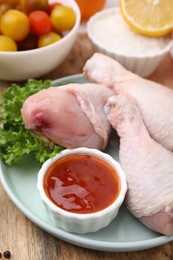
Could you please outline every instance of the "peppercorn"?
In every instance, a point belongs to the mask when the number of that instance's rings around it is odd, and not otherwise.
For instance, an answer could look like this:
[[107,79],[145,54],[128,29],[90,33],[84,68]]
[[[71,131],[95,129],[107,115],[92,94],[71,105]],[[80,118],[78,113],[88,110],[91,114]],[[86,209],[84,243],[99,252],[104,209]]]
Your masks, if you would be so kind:
[[9,259],[11,256],[11,255],[10,251],[6,251],[3,253],[4,257]]

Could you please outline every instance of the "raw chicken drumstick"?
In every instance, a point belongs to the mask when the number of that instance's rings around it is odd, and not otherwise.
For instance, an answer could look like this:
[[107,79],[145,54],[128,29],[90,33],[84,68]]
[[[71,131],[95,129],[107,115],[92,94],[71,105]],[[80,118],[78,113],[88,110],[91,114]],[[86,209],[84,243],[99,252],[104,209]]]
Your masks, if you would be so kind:
[[144,124],[138,107],[128,98],[124,96],[118,95],[109,98],[107,105],[108,119],[113,128],[116,129],[120,139],[120,152],[119,154],[121,166],[122,166],[126,175],[128,184],[128,190],[125,201],[127,206],[133,215],[135,216],[147,226],[156,231],[166,235],[173,235],[173,153],[164,148],[164,147],[151,138]]
[[102,85],[93,84],[89,84],[69,84],[65,86],[53,87],[41,91],[29,97],[24,103],[21,111],[24,123],[26,128],[40,133],[45,136],[54,143],[67,148],[71,148],[83,146],[100,149],[104,149],[107,144],[110,131],[111,131],[111,127],[103,111],[103,108],[108,98],[114,94],[112,90]]
[[120,94],[132,97],[138,106],[140,110],[145,124],[151,136],[158,142],[173,152],[173,91],[170,89],[160,84],[142,78],[126,70],[124,67],[114,60],[107,56],[99,53],[96,53],[87,61],[84,67],[84,76],[93,82],[103,84],[114,90],[114,94]]

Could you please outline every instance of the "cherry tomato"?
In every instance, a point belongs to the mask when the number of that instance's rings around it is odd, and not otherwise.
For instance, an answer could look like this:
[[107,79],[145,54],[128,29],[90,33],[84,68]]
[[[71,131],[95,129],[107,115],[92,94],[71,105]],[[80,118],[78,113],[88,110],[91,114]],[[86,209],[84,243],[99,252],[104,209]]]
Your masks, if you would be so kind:
[[47,33],[51,31],[52,30],[52,26],[51,21],[49,16],[46,12],[39,10],[35,11],[34,11],[29,14],[29,18],[31,30],[31,32],[35,33],[37,35],[42,35]]
[[20,4],[19,5],[20,10],[25,13],[28,14],[33,11],[37,10],[41,10],[47,12],[48,12],[49,8],[48,4],[48,0],[19,0]]
[[33,34],[29,34],[24,40],[17,43],[18,49],[20,51],[35,49],[37,48],[37,44],[38,38],[37,36]]
[[0,3],[3,4],[17,5],[19,2],[19,0],[1,0]]
[[53,2],[55,3],[50,3],[49,6],[49,12],[50,14],[52,10],[56,7],[62,4],[58,3],[59,2]]
[[10,37],[14,40],[17,41],[23,40],[28,34],[30,29],[29,22],[29,18],[23,13],[17,10],[15,10],[11,9],[4,13],[1,18],[1,33]]
[[9,37],[4,35],[0,35],[0,51],[13,51],[11,52],[17,51],[17,46],[14,40]]
[[2,14],[6,12],[7,10],[12,9],[13,9],[13,6],[9,4],[1,4],[0,7],[0,13]]
[[43,35],[39,37],[38,44],[39,49],[41,47],[47,46],[60,40],[62,37],[58,34],[54,32],[50,32],[48,33]]
[[63,5],[58,5],[60,6],[55,7],[52,11],[50,15],[50,18],[52,23],[54,27],[57,31],[66,31],[72,29],[73,25],[74,26],[76,19],[76,15],[73,9],[67,6]]
[[83,20],[87,20],[88,19],[97,12],[101,10],[102,10],[103,6],[104,7],[106,0],[76,0],[77,3],[79,7],[81,12],[81,16]]

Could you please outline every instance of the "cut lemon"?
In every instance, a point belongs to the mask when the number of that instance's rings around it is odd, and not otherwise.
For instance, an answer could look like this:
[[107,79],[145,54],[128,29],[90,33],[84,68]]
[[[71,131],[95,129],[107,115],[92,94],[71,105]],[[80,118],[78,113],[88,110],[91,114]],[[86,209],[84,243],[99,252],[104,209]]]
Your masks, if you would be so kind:
[[173,29],[173,0],[123,0],[119,0],[120,4],[120,8],[122,15],[131,28],[133,29],[139,33],[149,36],[161,36],[170,33]]

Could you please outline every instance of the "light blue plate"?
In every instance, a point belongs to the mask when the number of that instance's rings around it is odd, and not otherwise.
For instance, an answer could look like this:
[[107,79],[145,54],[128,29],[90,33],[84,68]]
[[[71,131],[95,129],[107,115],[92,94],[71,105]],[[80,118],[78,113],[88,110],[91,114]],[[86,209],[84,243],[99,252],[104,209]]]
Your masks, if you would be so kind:
[[[19,163],[11,167],[1,163],[0,178],[2,184],[6,192],[14,203],[25,215],[27,217],[38,226],[52,235],[68,242],[79,246],[97,250],[117,252],[128,251],[133,251],[151,248],[161,245],[173,240],[173,236],[166,237],[150,230],[141,223],[129,213],[125,206],[121,208],[117,218],[107,227],[97,232],[80,235],[69,233],[53,225],[49,220],[42,204],[36,187],[38,171],[41,165],[35,161],[33,157],[28,157]],[[110,141],[106,152],[112,155],[116,159],[118,160],[118,138],[115,136],[110,138]],[[69,77],[63,78],[56,81],[56,83],[64,84],[73,82],[82,83],[86,82],[81,75],[75,75]]]

